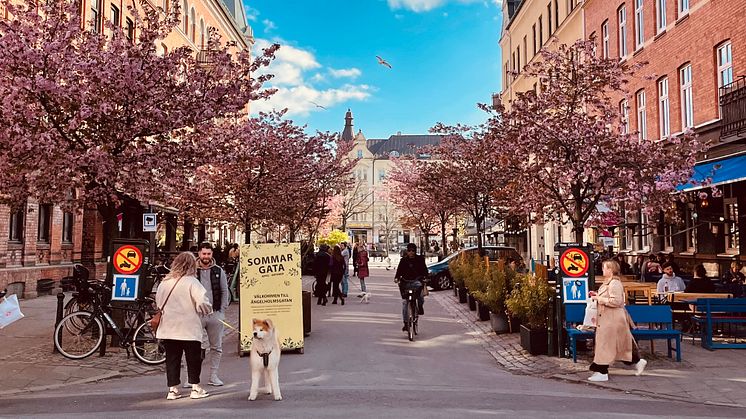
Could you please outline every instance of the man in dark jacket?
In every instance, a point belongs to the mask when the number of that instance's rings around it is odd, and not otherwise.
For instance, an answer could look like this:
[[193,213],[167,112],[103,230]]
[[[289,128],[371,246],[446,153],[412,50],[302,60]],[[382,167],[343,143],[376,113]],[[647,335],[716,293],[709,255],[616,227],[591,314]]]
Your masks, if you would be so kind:
[[318,251],[315,256],[313,264],[313,269],[316,280],[315,295],[318,298],[317,305],[326,305],[327,301],[327,285],[326,280],[329,273],[330,257],[328,252],[329,246],[325,244],[321,244]]
[[[419,305],[419,314],[424,315],[424,297],[420,289],[425,286],[425,282],[427,278],[428,272],[424,257],[416,254],[417,246],[413,243],[409,243],[404,256],[400,261],[396,271],[395,278],[399,280],[399,286],[402,296],[404,296],[404,290],[411,288],[420,288],[418,301]],[[402,310],[404,324],[403,331],[407,331],[407,300],[404,300]]]

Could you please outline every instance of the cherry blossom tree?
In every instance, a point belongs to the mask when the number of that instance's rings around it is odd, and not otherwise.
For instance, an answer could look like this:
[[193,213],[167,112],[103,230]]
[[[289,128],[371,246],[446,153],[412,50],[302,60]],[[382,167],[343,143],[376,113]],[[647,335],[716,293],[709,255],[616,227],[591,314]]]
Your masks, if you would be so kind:
[[516,187],[513,204],[544,219],[557,219],[564,216],[572,223],[576,241],[582,242],[585,223],[598,214],[598,204],[621,205],[627,210],[641,210],[651,214],[671,208],[672,201],[676,198],[677,186],[690,180],[697,154],[706,147],[689,132],[658,142],[643,138],[636,132],[627,132],[628,121],[623,121],[619,103],[629,95],[625,88],[631,77],[638,77],[640,68],[630,66],[615,59],[604,59],[594,54],[594,41],[590,40],[541,51],[541,60],[535,60],[522,74],[539,80],[539,92],[529,91],[521,94],[512,102],[509,110],[495,114],[488,124],[494,148],[494,164],[514,181]]
[[8,181],[0,194],[0,201],[16,206],[31,195],[42,202],[97,208],[108,224],[111,234],[116,235],[116,212],[124,194],[142,201],[157,200],[169,203],[178,187],[204,163],[199,157],[209,157],[201,140],[203,133],[215,130],[219,121],[242,117],[250,101],[268,97],[273,91],[261,89],[271,75],[253,77],[252,73],[270,63],[277,45],[252,58],[249,51],[238,51],[234,45],[222,43],[215,31],[211,31],[207,50],[202,52],[199,61],[190,47],[175,48],[164,54],[157,53],[156,44],[171,33],[180,20],[178,2],[174,2],[171,12],[164,17],[146,1],[128,7],[136,26],[136,39],[129,40],[120,28],[109,26],[106,34],[93,31],[81,22],[78,0],[52,0],[41,2],[17,2],[2,0],[13,19],[0,21],[0,126],[0,175]]
[[368,187],[367,181],[360,179],[356,179],[349,190],[340,195],[339,208],[337,214],[339,217],[342,231],[347,231],[346,227],[348,222],[353,216],[365,213],[369,211],[373,204],[373,190]]

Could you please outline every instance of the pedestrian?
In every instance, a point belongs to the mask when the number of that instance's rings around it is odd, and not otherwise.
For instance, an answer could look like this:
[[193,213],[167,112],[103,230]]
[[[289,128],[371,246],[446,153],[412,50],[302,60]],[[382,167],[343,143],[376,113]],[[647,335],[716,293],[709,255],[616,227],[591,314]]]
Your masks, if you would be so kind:
[[633,272],[632,271],[630,264],[626,261],[624,256],[622,253],[618,253],[616,259],[620,267],[620,270],[621,274],[625,275],[629,275]]
[[230,302],[230,297],[226,274],[222,268],[214,262],[212,245],[208,242],[204,242],[199,245],[198,262],[198,279],[207,292],[208,299],[212,307],[212,314],[202,317],[202,324],[206,331],[210,357],[210,377],[207,385],[220,386],[224,384],[220,379],[218,374],[222,353],[222,342],[224,331],[225,314]]
[[362,297],[362,293],[367,293],[367,288],[365,283],[365,279],[369,276],[369,268],[368,264],[369,260],[368,254],[365,243],[362,243],[359,247],[357,258],[358,276],[360,283],[361,293],[358,297]]
[[344,271],[341,285],[342,285],[341,292],[342,290],[342,295],[346,298],[348,293],[349,285],[349,265],[351,254],[347,242],[341,242],[340,245],[342,256],[344,260]]
[[715,293],[715,284],[707,277],[706,272],[704,265],[701,263],[695,266],[693,278],[686,287],[685,292],[692,293]]
[[740,297],[743,293],[743,286],[746,281],[746,277],[742,271],[742,266],[739,261],[734,261],[730,263],[730,268],[723,276],[723,282],[725,286],[729,293],[731,293],[736,297]]
[[353,275],[356,276],[358,275],[358,269],[359,271],[358,262],[358,257],[360,249],[360,242],[358,242],[353,245],[352,253],[353,271]]
[[340,299],[343,306],[345,297],[340,287],[343,280],[345,269],[345,259],[342,253],[341,245],[335,245],[332,252],[331,261],[330,273],[332,288],[332,293],[333,299],[332,304],[337,304],[338,299]]
[[235,263],[238,263],[240,258],[240,252],[239,245],[235,242],[231,247],[228,253],[228,260]]
[[653,277],[653,275],[662,273],[662,269],[657,257],[655,254],[650,254],[648,257],[648,261],[645,263],[642,275],[643,275],[643,280],[646,281]]
[[615,361],[622,361],[627,365],[635,365],[637,376],[641,375],[648,362],[639,357],[638,349],[630,330],[634,325],[625,308],[625,292],[620,277],[620,267],[617,261],[613,260],[603,261],[602,270],[604,281],[600,287],[598,293],[591,292],[591,299],[597,302],[597,325],[595,335],[595,350],[593,363],[589,367],[594,373],[588,380],[594,382],[608,381],[608,369],[610,364]]
[[325,306],[327,302],[327,276],[329,275],[330,261],[330,256],[328,252],[329,248],[328,244],[321,244],[319,247],[319,251],[315,254],[313,269],[316,282],[314,292],[317,299],[317,305],[321,305]]
[[200,317],[212,313],[212,308],[205,289],[196,277],[197,271],[196,259],[191,252],[182,252],[173,261],[170,272],[164,278],[156,294],[156,303],[162,312],[161,320],[156,332],[156,336],[164,346],[166,354],[166,374],[168,389],[167,400],[173,400],[181,397],[178,386],[180,382],[181,357],[185,354],[189,381],[192,385],[190,398],[197,399],[210,395],[200,386],[201,362],[201,345],[203,329]]

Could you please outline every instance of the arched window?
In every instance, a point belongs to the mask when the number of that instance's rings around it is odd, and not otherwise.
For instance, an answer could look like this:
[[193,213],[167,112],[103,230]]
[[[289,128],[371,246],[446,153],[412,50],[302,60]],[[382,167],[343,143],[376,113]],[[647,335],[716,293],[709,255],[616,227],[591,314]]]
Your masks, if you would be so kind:
[[204,49],[206,46],[206,41],[205,24],[203,19],[200,19],[200,47]]
[[183,4],[183,7],[181,11],[181,15],[183,16],[183,30],[185,34],[188,34],[189,24],[189,19],[188,12],[189,10],[187,1],[185,0]]
[[196,40],[196,15],[195,10],[193,7],[190,12],[190,27],[189,36],[193,44]]

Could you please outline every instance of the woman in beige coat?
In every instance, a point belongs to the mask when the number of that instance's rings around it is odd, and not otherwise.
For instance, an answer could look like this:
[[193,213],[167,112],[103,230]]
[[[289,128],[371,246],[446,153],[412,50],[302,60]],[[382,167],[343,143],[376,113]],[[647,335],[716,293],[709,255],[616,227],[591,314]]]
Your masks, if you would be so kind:
[[641,375],[648,361],[640,358],[630,328],[634,326],[625,308],[625,292],[619,276],[620,268],[618,262],[611,260],[605,260],[602,268],[604,281],[596,295],[592,293],[591,299],[597,301],[597,326],[595,334],[595,351],[594,360],[590,367],[594,374],[587,379],[594,382],[608,381],[608,366],[615,361],[622,361],[628,365],[636,364],[636,375]]

